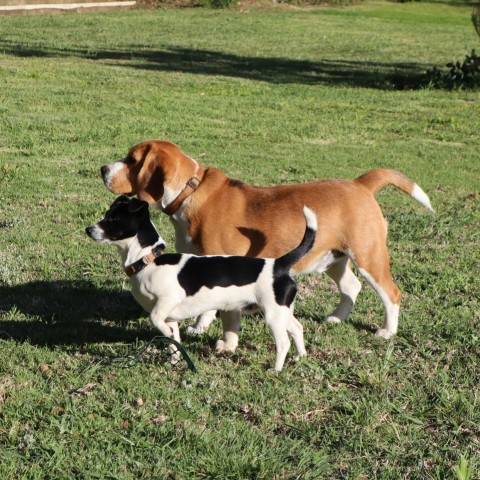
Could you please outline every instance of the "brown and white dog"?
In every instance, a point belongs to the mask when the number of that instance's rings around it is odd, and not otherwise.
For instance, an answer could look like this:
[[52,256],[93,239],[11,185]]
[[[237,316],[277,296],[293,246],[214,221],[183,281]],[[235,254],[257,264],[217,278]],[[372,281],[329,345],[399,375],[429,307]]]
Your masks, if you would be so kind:
[[[101,174],[106,187],[115,194],[137,195],[139,199],[155,204],[169,215],[175,229],[177,251],[204,255],[219,254],[277,258],[300,244],[304,223],[302,208],[307,203],[318,217],[318,229],[314,248],[293,267],[292,273],[325,272],[335,281],[342,296],[337,307],[325,320],[332,323],[338,323],[348,318],[362,285],[351,269],[352,263],[379,295],[385,307],[385,321],[376,334],[387,339],[397,332],[401,293],[391,278],[387,245],[387,223],[374,197],[375,193],[386,185],[394,185],[413,197],[428,209],[433,211],[428,197],[418,185],[398,171],[386,169],[374,169],[353,180],[323,180],[306,183],[265,187],[252,186],[229,178],[217,168],[208,168],[186,155],[174,143],[152,139],[132,147],[125,158],[101,167]],[[239,312],[222,312],[223,340],[217,341],[217,351],[234,351],[237,346],[240,317]],[[214,317],[214,312],[199,318],[191,331],[199,333],[205,330]]]

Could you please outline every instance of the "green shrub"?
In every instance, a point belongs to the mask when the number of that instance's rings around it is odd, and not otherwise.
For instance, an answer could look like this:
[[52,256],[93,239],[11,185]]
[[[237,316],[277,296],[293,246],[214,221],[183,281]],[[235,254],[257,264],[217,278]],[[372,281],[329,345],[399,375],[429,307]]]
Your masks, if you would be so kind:
[[458,61],[449,63],[445,66],[450,70],[441,70],[436,67],[428,71],[425,75],[424,81],[422,82],[425,87],[430,88],[463,89],[478,89],[480,86],[480,58],[473,49],[471,54],[466,56],[463,62]]
[[139,4],[144,6],[148,8],[174,8],[178,9],[183,8],[190,8],[202,6],[199,0],[139,0]]
[[239,1],[237,0],[200,0],[201,7],[202,6],[208,8],[213,8],[218,9],[223,8],[227,8],[233,5]]
[[356,4],[361,3],[362,0],[278,0],[278,3],[290,4],[291,5],[306,6],[325,5],[327,4],[332,5],[343,6]]
[[239,0],[139,0],[141,4],[145,5],[146,7],[153,8],[188,8],[199,7],[219,9],[220,8],[227,8],[237,3]]

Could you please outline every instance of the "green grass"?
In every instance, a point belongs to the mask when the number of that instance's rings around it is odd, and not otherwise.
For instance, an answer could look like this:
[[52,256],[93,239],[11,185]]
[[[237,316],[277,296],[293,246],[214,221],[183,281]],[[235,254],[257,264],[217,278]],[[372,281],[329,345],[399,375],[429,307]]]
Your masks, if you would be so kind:
[[[163,10],[74,15],[0,17],[0,479],[86,478],[147,479],[314,479],[325,478],[380,479],[448,479],[480,476],[479,262],[480,94],[413,89],[426,69],[462,57],[479,43],[470,21],[471,8],[440,3],[379,3],[342,8],[247,10]],[[403,293],[399,334],[387,343],[371,335],[384,316],[379,299],[366,285],[348,322],[334,327],[317,322],[337,303],[334,286],[324,277],[300,276],[297,315],[303,324],[309,357],[297,365],[288,360],[282,373],[273,375],[274,343],[260,317],[245,318],[238,351],[230,357],[215,356],[213,346],[221,332],[218,321],[204,337],[184,340],[199,373],[149,357],[127,370],[107,362],[134,349],[156,335],[143,311],[131,300],[116,250],[89,242],[83,229],[99,218],[114,198],[101,183],[98,167],[122,156],[131,145],[148,138],[164,138],[178,143],[189,155],[245,181],[264,185],[337,177],[352,178],[375,166],[397,168],[418,182],[430,196],[437,213],[433,215],[399,192],[389,188],[377,196],[389,223],[393,275]],[[174,235],[167,219],[156,211],[153,218],[172,249]]]

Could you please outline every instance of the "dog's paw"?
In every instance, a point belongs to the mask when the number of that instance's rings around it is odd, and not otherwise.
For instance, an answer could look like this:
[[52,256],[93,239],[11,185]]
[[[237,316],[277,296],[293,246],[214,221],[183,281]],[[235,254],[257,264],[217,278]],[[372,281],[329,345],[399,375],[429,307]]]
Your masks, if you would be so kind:
[[375,335],[382,338],[386,340],[390,339],[394,334],[394,333],[386,329],[382,328],[381,328],[376,331]]
[[267,369],[267,372],[272,375],[277,375],[281,372],[283,367],[279,369],[275,368],[277,367],[272,367]]
[[171,354],[170,358],[170,362],[172,365],[176,365],[182,359],[181,354],[179,350],[176,350],[175,352]]
[[236,346],[228,344],[223,340],[218,340],[216,343],[215,349],[216,353],[232,353],[236,350]]
[[342,322],[342,321],[339,317],[331,315],[328,316],[324,318],[324,323],[333,324],[338,324]]
[[207,329],[201,326],[196,326],[192,325],[194,326],[189,326],[187,327],[185,332],[187,336],[198,336],[203,334],[206,330]]
[[293,357],[293,361],[296,362],[297,362],[302,358],[306,357],[306,352],[301,352],[303,353],[298,353]]

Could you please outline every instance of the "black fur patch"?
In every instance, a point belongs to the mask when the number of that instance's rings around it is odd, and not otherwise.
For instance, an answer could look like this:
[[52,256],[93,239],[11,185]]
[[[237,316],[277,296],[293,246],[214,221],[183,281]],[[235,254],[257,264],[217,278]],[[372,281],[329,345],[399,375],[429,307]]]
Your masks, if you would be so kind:
[[280,305],[290,307],[295,298],[297,292],[297,288],[295,282],[289,275],[285,274],[275,278],[273,285],[274,293],[276,302]]
[[149,222],[141,226],[137,234],[137,237],[141,247],[144,248],[148,246],[153,245],[158,241],[159,237],[158,233],[153,225]]
[[176,265],[180,262],[182,255],[183,254],[175,253],[171,253],[167,254],[164,254],[156,258],[155,257],[154,263],[159,266],[164,265]]
[[210,289],[215,287],[244,286],[256,282],[265,264],[265,260],[260,258],[251,258],[236,256],[225,257],[217,256],[212,257],[193,257],[189,259],[179,273],[178,278],[179,283],[185,291],[188,296],[193,296],[204,286]]

